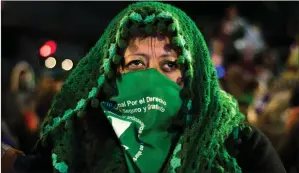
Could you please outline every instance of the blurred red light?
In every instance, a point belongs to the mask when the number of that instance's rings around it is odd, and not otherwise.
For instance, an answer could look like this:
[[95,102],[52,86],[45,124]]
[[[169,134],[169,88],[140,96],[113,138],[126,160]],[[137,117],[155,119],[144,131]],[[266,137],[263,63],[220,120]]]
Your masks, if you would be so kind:
[[56,51],[57,45],[55,41],[49,40],[51,41],[47,41],[40,49],[40,56],[45,57],[47,57],[55,53]]
[[46,57],[50,55],[51,53],[51,47],[47,45],[43,45],[40,49],[40,54],[42,57]]

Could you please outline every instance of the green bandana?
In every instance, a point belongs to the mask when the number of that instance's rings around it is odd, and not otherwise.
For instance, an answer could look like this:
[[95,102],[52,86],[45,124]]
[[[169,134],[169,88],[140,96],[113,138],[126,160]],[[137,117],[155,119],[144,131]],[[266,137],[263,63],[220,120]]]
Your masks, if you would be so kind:
[[175,117],[180,108],[182,103],[179,94],[181,87],[154,69],[149,69],[125,74],[122,76],[122,80],[117,82],[117,87],[119,92],[118,96],[113,98],[107,102],[102,102],[101,106],[105,114],[108,118],[125,151],[126,159],[130,172],[159,172],[171,148],[173,138],[175,134],[173,132],[169,132],[170,121]]

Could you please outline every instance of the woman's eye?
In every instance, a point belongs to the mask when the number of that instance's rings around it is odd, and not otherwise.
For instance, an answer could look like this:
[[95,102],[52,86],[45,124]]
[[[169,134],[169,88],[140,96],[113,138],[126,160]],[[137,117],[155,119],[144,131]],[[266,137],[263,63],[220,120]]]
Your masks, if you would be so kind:
[[168,72],[174,71],[175,70],[179,68],[179,66],[176,62],[170,61],[166,61],[168,62],[164,62],[163,67],[163,71]]
[[134,70],[138,69],[142,69],[145,68],[145,64],[140,60],[132,60],[134,61],[130,61],[126,66],[128,68]]

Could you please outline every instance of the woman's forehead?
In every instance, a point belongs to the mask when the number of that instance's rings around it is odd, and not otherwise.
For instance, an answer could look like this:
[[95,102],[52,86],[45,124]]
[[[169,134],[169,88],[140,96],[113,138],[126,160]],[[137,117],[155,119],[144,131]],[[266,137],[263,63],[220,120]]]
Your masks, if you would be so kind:
[[129,39],[130,42],[132,43],[132,42],[134,43],[139,42],[143,42],[156,41],[170,43],[170,38],[168,36],[162,35],[148,35],[144,36],[134,36]]
[[175,51],[172,47],[171,43],[169,38],[164,36],[150,36],[146,37],[137,37],[133,39],[131,39],[127,48],[130,53],[134,53],[143,52],[147,51],[148,52],[152,51],[164,53],[174,53]]

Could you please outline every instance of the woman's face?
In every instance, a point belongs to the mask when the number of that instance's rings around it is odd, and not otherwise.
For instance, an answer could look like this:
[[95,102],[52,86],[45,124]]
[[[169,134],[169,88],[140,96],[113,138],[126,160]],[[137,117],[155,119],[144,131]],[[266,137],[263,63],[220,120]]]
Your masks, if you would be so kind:
[[182,87],[183,87],[182,72],[181,68],[177,62],[178,55],[176,51],[171,48],[169,39],[166,37],[159,36],[157,37],[150,37],[142,38],[138,37],[130,40],[129,44],[124,54],[124,63],[120,70],[121,74],[138,70],[143,70],[151,68],[155,69]]

